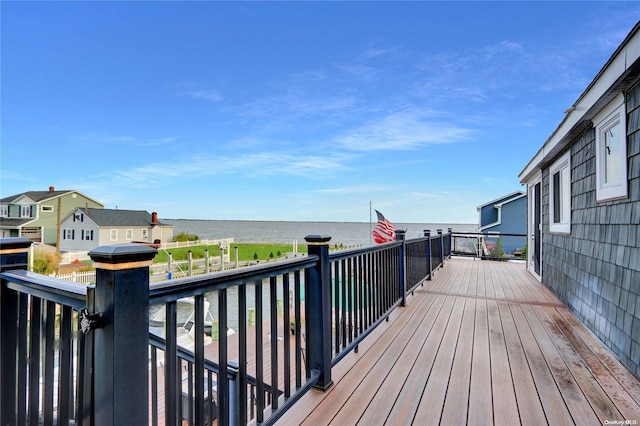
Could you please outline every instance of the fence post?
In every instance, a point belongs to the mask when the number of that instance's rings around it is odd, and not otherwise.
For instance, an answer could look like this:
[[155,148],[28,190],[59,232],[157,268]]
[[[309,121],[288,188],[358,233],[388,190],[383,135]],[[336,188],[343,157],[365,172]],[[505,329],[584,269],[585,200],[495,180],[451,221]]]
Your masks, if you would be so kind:
[[396,241],[401,241],[402,243],[399,248],[400,250],[400,254],[399,258],[400,262],[399,267],[399,290],[401,298],[401,305],[402,307],[406,306],[406,296],[405,292],[406,288],[406,267],[407,263],[406,258],[406,242],[405,244],[406,231],[396,229]]
[[[18,336],[19,302],[19,297],[17,292],[8,289],[0,283],[0,342],[2,342],[2,349],[0,353],[0,425],[16,424],[16,405],[17,351]],[[0,242],[0,272],[12,270],[27,270],[28,262],[28,255],[32,241],[25,238],[2,238]]]
[[306,323],[308,333],[307,342],[308,359],[310,370],[320,370],[320,378],[314,387],[325,391],[332,385],[331,370],[331,303],[330,280],[329,247],[330,236],[316,235],[305,236],[308,246],[308,252],[309,256],[317,255],[319,259],[315,267],[306,270],[305,288],[307,305],[305,309],[307,314]]
[[149,321],[148,313],[149,293],[149,268],[157,251],[149,246],[133,244],[124,244],[98,247],[89,253],[96,269],[95,311],[102,314],[101,326],[94,331],[94,367],[95,426],[107,425],[113,426],[124,425],[148,425],[149,417],[148,347]]
[[439,258],[440,262],[438,266],[442,266],[444,262],[443,251],[443,233],[442,229],[438,229],[437,231],[439,240]]
[[432,274],[431,253],[431,230],[426,229],[428,230],[424,230],[424,236],[428,238],[426,242],[427,246],[426,256],[427,264],[428,276],[427,280],[432,280]]

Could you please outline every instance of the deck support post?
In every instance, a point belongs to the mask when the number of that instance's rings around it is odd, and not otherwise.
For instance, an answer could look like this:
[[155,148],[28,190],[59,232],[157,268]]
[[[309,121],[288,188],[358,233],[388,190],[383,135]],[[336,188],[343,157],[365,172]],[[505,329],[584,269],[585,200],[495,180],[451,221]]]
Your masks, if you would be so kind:
[[402,243],[399,248],[400,249],[399,260],[399,294],[401,298],[401,305],[399,306],[405,307],[406,305],[406,242],[405,244],[406,230],[396,230],[396,241],[401,241]]
[[[95,426],[148,425],[149,419],[148,409],[142,409],[149,406],[149,372],[147,366],[149,335],[149,319],[148,314],[149,292],[149,267],[158,251],[146,245],[128,244],[97,247],[89,253],[96,269],[95,310],[92,314],[102,313],[102,319],[99,328],[91,331],[94,335],[94,378]],[[141,361],[146,367],[141,368]]]
[[[0,339],[3,348],[0,352],[0,425],[17,424],[16,411],[25,407],[16,407],[17,396],[16,391],[17,369],[17,351],[18,341],[19,297],[17,292],[7,289],[4,285],[0,285]],[[25,238],[2,238],[0,242],[0,272],[12,270],[26,270],[28,263],[28,255],[32,241]]]
[[329,246],[330,236],[316,235],[310,235],[305,237],[308,247],[308,254],[318,256],[319,259],[315,267],[306,270],[305,289],[306,293],[306,324],[308,336],[307,344],[308,350],[308,361],[311,370],[319,370],[320,378],[314,387],[321,390],[326,390],[332,385],[331,370],[331,302],[330,279]]

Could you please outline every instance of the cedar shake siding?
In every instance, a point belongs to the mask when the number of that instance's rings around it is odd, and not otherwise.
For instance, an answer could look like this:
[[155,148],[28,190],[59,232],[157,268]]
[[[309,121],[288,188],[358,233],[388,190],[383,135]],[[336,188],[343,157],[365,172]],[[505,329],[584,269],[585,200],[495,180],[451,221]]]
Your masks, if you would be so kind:
[[573,140],[569,146],[571,162],[571,230],[569,234],[551,233],[549,212],[550,192],[549,166],[542,169],[543,272],[541,281],[561,298],[572,310],[636,375],[640,375],[640,85],[637,84],[625,93],[626,111],[628,172],[628,198],[612,201],[596,202],[596,131],[592,124]]

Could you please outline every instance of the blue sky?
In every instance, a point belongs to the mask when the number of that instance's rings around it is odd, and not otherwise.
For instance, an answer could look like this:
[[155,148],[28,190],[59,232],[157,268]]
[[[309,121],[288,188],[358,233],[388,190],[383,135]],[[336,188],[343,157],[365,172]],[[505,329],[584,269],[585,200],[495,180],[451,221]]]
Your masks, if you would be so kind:
[[1,2],[1,197],[30,190],[75,189],[113,208],[157,211],[161,218],[329,221],[369,221],[369,202],[393,222],[477,223],[476,206],[522,188],[516,176],[563,119],[564,111],[578,98],[640,17],[640,5],[633,2],[70,2]]

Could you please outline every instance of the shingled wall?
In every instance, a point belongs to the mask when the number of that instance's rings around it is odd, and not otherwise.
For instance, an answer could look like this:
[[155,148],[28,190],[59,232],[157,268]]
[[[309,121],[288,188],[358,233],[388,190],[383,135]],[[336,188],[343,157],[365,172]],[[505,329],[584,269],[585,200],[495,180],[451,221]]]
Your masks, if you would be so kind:
[[571,168],[572,214],[570,235],[554,234],[549,233],[549,168],[543,170],[543,264],[542,281],[558,295],[570,308],[635,374],[640,376],[640,84],[626,93],[629,195],[627,199],[601,203],[596,203],[596,186],[595,129],[591,127],[584,131],[571,145]]

